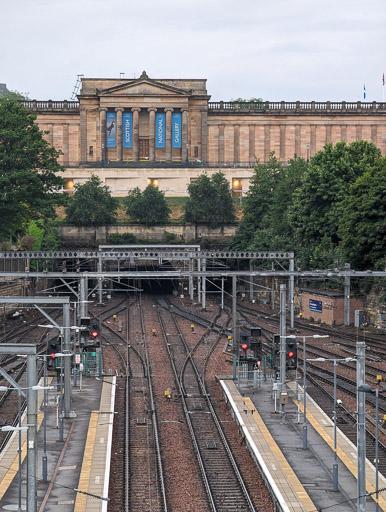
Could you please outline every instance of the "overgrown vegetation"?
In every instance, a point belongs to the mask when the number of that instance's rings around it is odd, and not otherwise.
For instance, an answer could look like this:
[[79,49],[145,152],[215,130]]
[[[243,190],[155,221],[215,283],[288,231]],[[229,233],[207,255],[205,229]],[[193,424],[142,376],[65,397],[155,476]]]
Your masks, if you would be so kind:
[[65,169],[58,163],[59,154],[44,138],[45,132],[40,131],[35,121],[36,117],[28,112],[20,103],[1,96],[0,104],[0,240],[4,241],[24,236],[31,220],[41,220],[45,222],[55,217],[55,206],[61,202],[63,197],[59,192],[63,185],[63,179],[57,174]]
[[357,269],[385,266],[386,241],[386,159],[381,157],[380,151],[371,142],[357,141],[350,144],[339,142],[335,145],[328,144],[312,158],[308,164],[303,159],[295,157],[284,167],[272,153],[267,164],[257,163],[249,190],[244,201],[244,216],[237,234],[231,242],[231,248],[242,250],[293,250],[301,260],[304,268],[327,268],[333,265],[334,260],[348,261]]

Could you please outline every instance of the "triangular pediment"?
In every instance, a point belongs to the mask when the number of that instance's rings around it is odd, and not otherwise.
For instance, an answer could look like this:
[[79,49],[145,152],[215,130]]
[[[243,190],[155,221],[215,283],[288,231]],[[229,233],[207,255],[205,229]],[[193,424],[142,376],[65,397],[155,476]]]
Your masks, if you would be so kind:
[[187,96],[191,94],[191,91],[181,89],[152,80],[148,78],[140,78],[136,80],[126,82],[102,91],[98,90],[98,94],[101,96],[158,96],[164,95],[171,96]]

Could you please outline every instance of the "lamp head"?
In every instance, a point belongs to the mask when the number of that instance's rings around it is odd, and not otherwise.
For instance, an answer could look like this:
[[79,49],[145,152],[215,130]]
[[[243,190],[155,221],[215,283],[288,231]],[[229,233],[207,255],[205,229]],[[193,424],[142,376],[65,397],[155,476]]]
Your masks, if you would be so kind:
[[374,393],[374,390],[367,384],[363,384],[358,387],[358,392],[373,393]]

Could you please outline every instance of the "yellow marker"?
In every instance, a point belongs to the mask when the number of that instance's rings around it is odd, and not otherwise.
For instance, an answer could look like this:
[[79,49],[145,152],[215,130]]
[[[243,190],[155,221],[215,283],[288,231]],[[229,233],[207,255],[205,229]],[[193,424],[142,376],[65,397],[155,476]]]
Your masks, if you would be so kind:
[[376,379],[377,379],[378,382],[381,382],[383,379],[382,375],[377,375]]
[[152,329],[152,335],[155,336],[156,336],[156,329]]

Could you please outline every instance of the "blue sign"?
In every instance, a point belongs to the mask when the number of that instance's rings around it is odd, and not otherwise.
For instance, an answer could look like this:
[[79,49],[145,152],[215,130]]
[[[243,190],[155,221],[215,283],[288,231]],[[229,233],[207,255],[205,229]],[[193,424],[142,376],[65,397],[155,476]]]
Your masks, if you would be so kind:
[[313,299],[309,299],[309,310],[322,313],[322,301],[315,300]]
[[132,113],[124,113],[122,117],[123,125],[123,147],[126,148],[132,148],[132,141],[133,121],[133,117]]
[[106,114],[106,147],[109,148],[115,148],[116,146],[116,113],[108,112]]
[[165,148],[165,130],[166,118],[164,113],[156,113],[156,148]]
[[180,113],[175,113],[177,114],[172,114],[172,147],[175,148],[181,148],[181,129],[182,117]]

